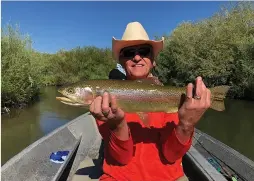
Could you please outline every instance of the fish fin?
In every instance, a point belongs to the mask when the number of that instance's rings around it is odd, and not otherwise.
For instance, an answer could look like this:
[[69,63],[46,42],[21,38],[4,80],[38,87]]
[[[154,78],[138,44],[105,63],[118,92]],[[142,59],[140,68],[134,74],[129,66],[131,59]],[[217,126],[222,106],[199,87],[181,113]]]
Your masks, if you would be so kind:
[[135,114],[137,114],[143,123],[145,127],[146,127],[150,128],[150,124],[147,113],[143,112],[138,112]]
[[178,112],[178,107],[169,107],[167,111],[165,112],[168,113],[174,113]]
[[230,86],[226,86],[222,85],[223,86],[217,86],[213,88],[210,89],[212,97],[212,102],[210,108],[211,108],[217,111],[224,111],[225,109],[224,98],[225,100],[228,90],[229,92]]
[[223,100],[221,101],[213,101],[210,107],[210,108],[215,110],[218,111],[224,111],[225,109],[225,105]]
[[163,86],[163,82],[162,84],[159,79],[157,78],[159,77],[156,77],[152,76],[154,77],[149,77],[145,80],[148,80],[152,82],[153,84]]

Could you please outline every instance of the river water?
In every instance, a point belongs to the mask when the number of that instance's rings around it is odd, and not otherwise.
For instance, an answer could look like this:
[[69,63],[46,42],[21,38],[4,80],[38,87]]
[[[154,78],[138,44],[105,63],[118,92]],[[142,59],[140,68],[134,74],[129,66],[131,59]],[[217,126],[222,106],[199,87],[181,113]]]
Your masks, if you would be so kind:
[[[1,126],[2,126],[1,135],[2,140],[1,143],[2,151],[1,149],[2,165],[12,157],[29,145],[50,132],[78,116],[88,111],[85,109],[72,107],[61,103],[56,100],[57,91],[55,87],[48,87],[43,89],[40,101],[27,108],[20,110],[12,110],[11,115],[2,115]],[[200,121],[197,127],[198,128],[226,144],[253,160],[254,160],[254,102],[235,100],[226,100],[225,102],[226,110],[223,112],[219,112],[209,109]]]

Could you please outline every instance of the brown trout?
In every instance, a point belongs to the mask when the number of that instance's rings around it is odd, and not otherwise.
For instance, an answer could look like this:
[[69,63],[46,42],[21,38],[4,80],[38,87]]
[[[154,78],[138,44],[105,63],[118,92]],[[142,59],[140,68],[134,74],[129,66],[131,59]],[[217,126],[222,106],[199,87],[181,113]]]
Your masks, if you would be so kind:
[[[112,95],[116,97],[118,107],[122,109],[125,112],[165,112],[170,113],[177,112],[182,100],[182,95],[185,95],[186,91],[186,87],[161,86],[154,83],[140,80],[135,81],[129,80],[90,80],[82,81],[68,85],[64,86],[58,90],[64,97],[57,97],[55,98],[65,104],[73,106],[83,106],[88,107],[93,101],[97,96],[102,96],[105,91]],[[219,86],[210,88],[211,94],[211,104],[210,108],[219,111],[225,110],[224,99],[230,87],[228,86]]]

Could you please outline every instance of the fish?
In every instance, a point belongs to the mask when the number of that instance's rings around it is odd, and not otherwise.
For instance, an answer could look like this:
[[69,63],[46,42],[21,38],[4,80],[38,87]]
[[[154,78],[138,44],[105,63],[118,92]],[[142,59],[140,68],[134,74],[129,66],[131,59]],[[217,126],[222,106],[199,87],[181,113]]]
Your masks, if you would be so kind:
[[[64,96],[60,97],[56,97],[56,99],[67,105],[81,107],[88,107],[93,101],[97,96],[102,96],[104,92],[108,92],[110,94],[115,96],[117,105],[120,108],[125,112],[133,113],[156,112],[160,112],[173,113],[178,111],[181,104],[182,104],[183,98],[186,93],[186,87],[165,86],[159,85],[149,80],[125,80],[95,79],[93,80],[86,80],[62,86],[62,87],[58,89],[58,92]],[[230,86],[222,85],[211,88],[209,88],[211,92],[211,104],[210,108],[217,111],[224,111],[225,109],[224,99],[225,99]]]

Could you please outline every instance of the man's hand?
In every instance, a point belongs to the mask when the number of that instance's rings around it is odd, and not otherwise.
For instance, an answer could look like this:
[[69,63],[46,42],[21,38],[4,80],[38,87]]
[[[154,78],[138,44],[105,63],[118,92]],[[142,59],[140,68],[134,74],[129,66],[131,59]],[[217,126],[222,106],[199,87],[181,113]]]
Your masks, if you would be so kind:
[[201,77],[197,77],[196,82],[196,90],[194,94],[194,99],[193,96],[193,90],[194,86],[190,83],[187,85],[186,96],[185,102],[183,103],[178,112],[179,120],[179,125],[177,126],[177,130],[178,134],[183,135],[182,137],[183,142],[189,139],[194,129],[194,127],[198,122],[207,109],[210,107],[211,103],[210,98],[211,100],[211,94],[210,90],[206,88],[205,84],[203,82]]
[[[124,119],[124,113],[121,109],[117,107],[116,99],[115,97],[110,95],[109,93],[105,92],[102,97],[100,96],[96,97],[96,98],[90,106],[90,111],[93,116],[97,119],[102,121],[107,122],[112,125],[112,124],[116,124],[121,123]],[[111,101],[111,107],[110,104],[110,99]]]
[[[129,137],[128,131],[128,127],[126,122],[124,119],[125,113],[117,106],[116,99],[115,97],[110,95],[109,93],[105,92],[102,97],[100,96],[97,97],[90,106],[90,110],[91,114],[95,117],[95,119],[106,122],[109,126],[112,131],[114,131],[117,136],[122,140],[127,140]],[[111,107],[110,105],[111,102]]]

